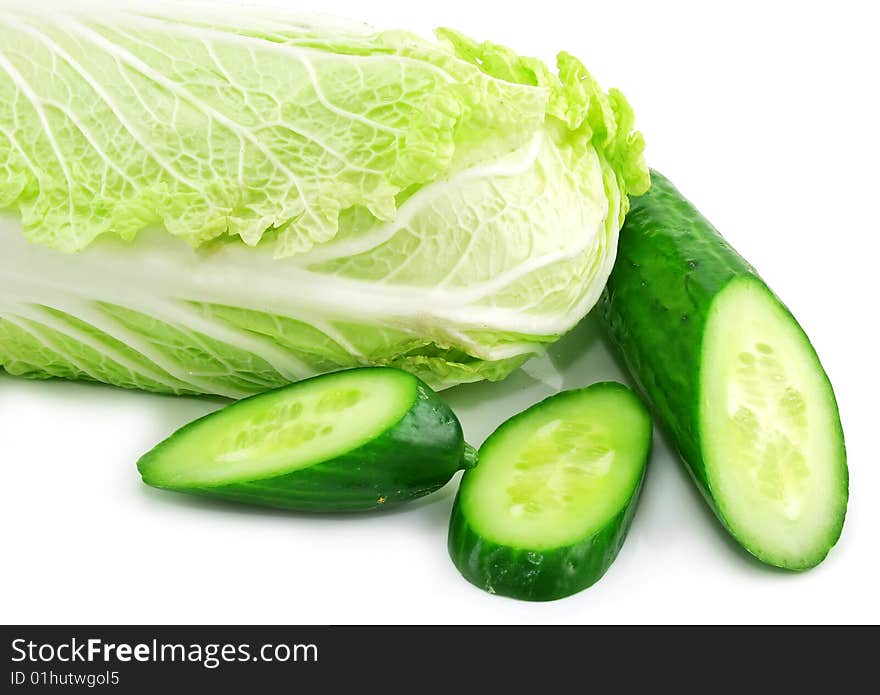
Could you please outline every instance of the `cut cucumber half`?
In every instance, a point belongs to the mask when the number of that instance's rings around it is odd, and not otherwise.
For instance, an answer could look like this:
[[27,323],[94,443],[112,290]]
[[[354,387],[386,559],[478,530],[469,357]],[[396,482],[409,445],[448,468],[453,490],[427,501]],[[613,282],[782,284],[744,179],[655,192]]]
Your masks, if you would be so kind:
[[429,387],[413,375],[397,369],[380,367],[348,370],[317,377],[245,399],[187,425],[141,458],[137,465],[145,483],[156,487],[213,496],[246,503],[311,511],[345,511],[387,507],[428,494],[446,484],[454,473],[473,460],[457,418]]
[[563,392],[547,399],[504,423],[480,448],[478,467],[465,473],[453,509],[448,545],[452,560],[466,579],[488,592],[527,600],[544,601],[566,597],[595,583],[613,562],[625,537],[636,504],[651,445],[652,428],[649,414],[637,396],[620,384],[605,382],[580,390]]
[[768,564],[797,571],[820,563],[840,536],[847,507],[848,475],[843,434],[832,387],[813,348],[799,324],[748,263],[734,251],[709,222],[660,174],[652,171],[652,186],[648,193],[633,200],[620,236],[617,260],[602,300],[604,320],[632,375],[672,437],[691,474],[722,523],[749,552]]

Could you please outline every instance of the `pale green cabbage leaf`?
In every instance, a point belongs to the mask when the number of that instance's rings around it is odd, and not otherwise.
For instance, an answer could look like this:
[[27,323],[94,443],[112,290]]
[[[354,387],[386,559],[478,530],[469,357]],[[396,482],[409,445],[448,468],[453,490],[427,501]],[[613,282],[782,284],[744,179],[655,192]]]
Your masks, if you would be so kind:
[[265,11],[206,13],[205,8],[137,2],[69,9],[64,3],[27,10],[0,2],[0,212],[0,366],[14,375],[87,379],[155,391],[240,397],[325,371],[364,364],[388,364],[411,370],[436,387],[503,377],[574,326],[594,305],[610,271],[628,196],[647,190],[648,176],[632,111],[619,91],[604,93],[578,60],[562,52],[555,73],[543,63],[445,29],[432,42],[401,31],[379,32],[357,24]]

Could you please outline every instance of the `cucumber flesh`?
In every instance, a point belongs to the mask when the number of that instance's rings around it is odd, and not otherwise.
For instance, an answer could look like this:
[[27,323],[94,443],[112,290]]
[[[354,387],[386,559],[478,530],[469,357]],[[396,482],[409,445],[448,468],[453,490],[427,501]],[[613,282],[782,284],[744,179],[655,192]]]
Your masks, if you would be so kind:
[[478,466],[464,475],[450,525],[449,549],[452,559],[466,578],[487,591],[529,600],[552,600],[580,591],[598,580],[612,562],[625,536],[644,473],[651,440],[651,417],[636,396],[622,385],[604,382],[585,389],[557,394],[506,422],[480,448]]
[[473,464],[472,451],[464,442],[461,426],[454,414],[427,385],[409,373],[391,368],[360,368],[320,376],[243,400],[185,426],[140,459],[137,465],[144,481],[151,486],[254,504],[310,511],[345,511],[386,507],[427,494],[443,486],[457,470]]
[[736,535],[761,558],[775,559],[780,565],[811,565],[821,558],[839,534],[840,505],[846,503],[846,483],[840,477],[840,427],[833,394],[810,344],[800,327],[764,285],[751,277],[730,282],[717,296],[708,315],[701,375],[702,403],[700,422],[708,484],[714,492],[719,511]]

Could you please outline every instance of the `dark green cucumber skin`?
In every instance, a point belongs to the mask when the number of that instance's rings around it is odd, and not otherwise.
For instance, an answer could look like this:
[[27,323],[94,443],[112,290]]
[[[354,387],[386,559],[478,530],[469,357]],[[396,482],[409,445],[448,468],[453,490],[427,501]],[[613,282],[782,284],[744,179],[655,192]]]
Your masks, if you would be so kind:
[[[358,448],[334,458],[283,475],[241,483],[207,487],[165,488],[183,492],[254,505],[309,512],[350,512],[389,508],[427,495],[443,487],[464,464],[465,441],[459,419],[428,385],[409,373],[403,373],[416,382],[414,402],[400,420],[373,439]],[[137,465],[146,483],[161,488],[149,479],[149,463],[155,457],[161,456],[163,448],[196,424],[192,422],[143,457]],[[245,400],[251,401],[267,394],[261,394]],[[373,369],[400,370],[378,367]],[[294,384],[284,389],[297,388]]]
[[703,334],[712,300],[730,281],[745,275],[757,278],[756,272],[720,235],[710,223],[660,173],[651,170],[651,187],[646,194],[633,198],[619,239],[617,260],[600,301],[601,312],[611,338],[618,348],[633,378],[673,437],[678,449],[704,493],[709,495],[698,430],[699,380]]
[[[454,502],[448,537],[448,551],[455,566],[469,582],[490,593],[528,601],[551,601],[567,597],[590,587],[602,577],[617,557],[625,539],[634,515],[647,470],[646,464],[633,492],[619,512],[600,529],[570,545],[538,550],[512,547],[489,540],[473,528],[462,508],[460,489]],[[570,391],[553,395],[504,422],[483,445],[482,452],[493,438],[533,410],[541,408],[548,401],[574,392]],[[598,382],[587,388],[592,390],[604,388],[630,390],[616,382]],[[633,398],[650,422],[650,416],[644,404],[633,394]],[[651,434],[645,445],[645,464],[650,457]],[[465,472],[462,484],[470,474]]]
[[[600,302],[601,313],[611,340],[615,344],[636,384],[670,435],[681,457],[706,500],[724,526],[736,537],[723,515],[708,483],[699,427],[700,379],[704,333],[712,300],[732,281],[746,276],[759,283],[775,297],[751,265],[732,248],[709,221],[661,174],[651,170],[651,187],[646,194],[631,199],[631,206],[620,234],[617,260]],[[760,554],[760,550],[746,547],[748,551],[770,564],[778,564]],[[841,517],[834,541],[839,537],[844,522]],[[780,300],[779,305],[791,315]]]
[[530,601],[551,601],[567,597],[590,587],[602,577],[618,555],[631,524],[644,478],[644,473],[638,486],[622,510],[598,532],[571,545],[547,550],[528,550],[498,544],[483,537],[472,528],[461,508],[460,495],[455,497],[448,539],[448,551],[453,562],[462,575],[474,585],[490,593]]

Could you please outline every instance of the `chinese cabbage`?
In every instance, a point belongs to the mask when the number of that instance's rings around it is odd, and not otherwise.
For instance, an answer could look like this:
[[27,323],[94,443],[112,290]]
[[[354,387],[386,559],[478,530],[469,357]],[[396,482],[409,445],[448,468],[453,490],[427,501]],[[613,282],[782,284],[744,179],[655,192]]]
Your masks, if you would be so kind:
[[452,30],[439,30],[434,42],[400,31],[378,32],[359,25],[274,12],[210,16],[209,9],[137,3],[0,9],[0,269],[0,366],[16,375],[89,379],[153,391],[243,396],[324,371],[362,364],[390,364],[410,370],[438,388],[481,379],[500,379],[573,326],[594,305],[611,269],[628,196],[647,189],[648,175],[631,109],[619,91],[604,93],[576,58],[560,53],[557,71],[492,43],[477,43]]

